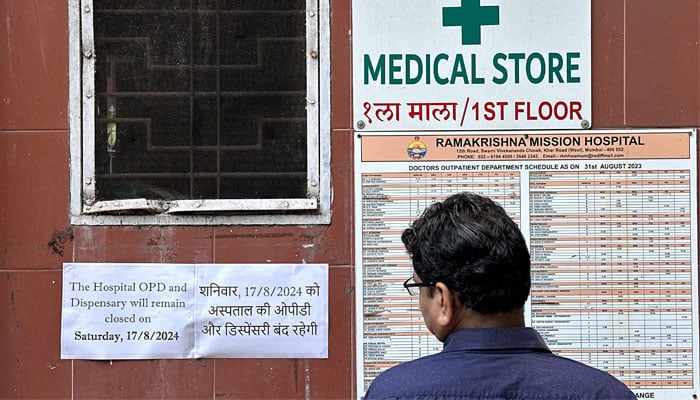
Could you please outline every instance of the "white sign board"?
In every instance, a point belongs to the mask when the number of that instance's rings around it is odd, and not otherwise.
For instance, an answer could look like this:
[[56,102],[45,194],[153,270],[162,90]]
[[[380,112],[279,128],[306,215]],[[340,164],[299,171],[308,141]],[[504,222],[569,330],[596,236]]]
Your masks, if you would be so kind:
[[85,264],[64,264],[61,355],[65,359],[139,359],[225,357],[276,358],[328,358],[328,264]]
[[591,121],[591,6],[589,0],[447,0],[441,1],[409,0],[354,0],[353,5],[353,109],[356,129],[367,131],[411,131],[542,129],[574,129],[589,128]]

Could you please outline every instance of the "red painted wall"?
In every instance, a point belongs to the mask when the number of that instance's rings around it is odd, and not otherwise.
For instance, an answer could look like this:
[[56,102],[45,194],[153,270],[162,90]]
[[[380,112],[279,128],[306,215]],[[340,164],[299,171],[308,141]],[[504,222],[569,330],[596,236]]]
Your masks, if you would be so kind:
[[[67,0],[0,0],[0,398],[98,399],[102,398],[151,399],[306,399],[342,399],[354,397],[354,267],[353,253],[351,75],[351,0],[331,0],[332,156],[333,221],[329,226],[125,227],[70,226],[68,211],[69,195],[68,69]],[[249,359],[106,361],[60,360],[61,267],[63,262],[259,262],[261,253],[272,262],[321,262],[330,264],[329,334],[329,358],[325,360]],[[700,3],[696,0],[593,0],[593,128],[700,127]]]

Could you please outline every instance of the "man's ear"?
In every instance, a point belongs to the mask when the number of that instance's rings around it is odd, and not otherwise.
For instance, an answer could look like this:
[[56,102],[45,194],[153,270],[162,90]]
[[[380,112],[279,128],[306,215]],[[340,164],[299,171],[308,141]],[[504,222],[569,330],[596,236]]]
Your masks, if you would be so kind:
[[438,324],[444,327],[451,326],[458,314],[460,306],[457,296],[442,282],[438,282],[435,287],[433,299],[437,302],[436,306],[439,307],[438,314],[436,320]]

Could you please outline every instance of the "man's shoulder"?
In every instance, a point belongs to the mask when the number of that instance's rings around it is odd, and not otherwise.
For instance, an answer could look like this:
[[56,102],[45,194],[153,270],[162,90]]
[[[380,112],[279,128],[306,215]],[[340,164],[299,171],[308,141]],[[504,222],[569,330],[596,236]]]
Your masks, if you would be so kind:
[[[402,363],[394,366],[384,371],[373,380],[366,394],[366,399],[382,399],[392,397],[396,397],[397,393],[405,392],[412,393],[411,387],[417,384],[422,387],[425,382],[435,383],[435,379],[430,379],[429,375],[441,370],[439,366],[440,353],[438,353]],[[420,388],[425,390],[425,387]],[[428,379],[421,379],[423,377]]]
[[529,379],[536,381],[541,379],[541,383],[551,387],[572,392],[579,393],[587,398],[603,399],[607,398],[616,399],[637,399],[625,384],[609,373],[575,360],[550,354],[546,362],[541,365],[532,362],[529,372]]
[[394,366],[386,370],[376,377],[373,382],[380,382],[387,380],[391,381],[404,380],[410,381],[425,374],[428,368],[440,367],[444,367],[445,363],[442,359],[442,353],[436,353],[401,363]]
[[440,353],[406,362],[390,368],[375,378],[367,393],[367,399],[440,397],[449,398],[490,398],[495,395],[546,398],[556,399],[571,398],[592,399],[636,399],[634,395],[624,384],[608,373],[576,361],[549,353],[493,354],[478,354]]

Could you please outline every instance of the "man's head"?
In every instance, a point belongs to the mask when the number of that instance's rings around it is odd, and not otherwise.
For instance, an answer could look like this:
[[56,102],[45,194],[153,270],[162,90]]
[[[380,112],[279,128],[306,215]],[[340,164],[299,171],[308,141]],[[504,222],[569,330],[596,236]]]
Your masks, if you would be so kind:
[[457,296],[462,305],[480,314],[494,314],[522,308],[529,294],[530,286],[530,256],[524,239],[517,225],[506,213],[504,209],[489,199],[472,193],[460,193],[432,205],[402,234],[402,240],[412,258],[414,271],[422,282],[433,283],[442,282]]

